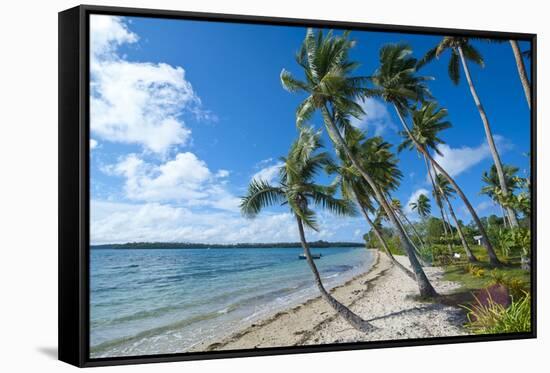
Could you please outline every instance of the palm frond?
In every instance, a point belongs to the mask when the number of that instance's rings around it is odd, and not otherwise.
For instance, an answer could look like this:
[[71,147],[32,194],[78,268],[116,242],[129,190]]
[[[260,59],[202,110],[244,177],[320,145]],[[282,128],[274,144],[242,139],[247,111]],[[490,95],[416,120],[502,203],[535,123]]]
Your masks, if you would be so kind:
[[241,198],[240,208],[243,215],[250,218],[254,217],[264,208],[279,203],[285,199],[285,192],[279,187],[273,187],[268,182],[261,180],[253,180],[250,184],[246,195]]

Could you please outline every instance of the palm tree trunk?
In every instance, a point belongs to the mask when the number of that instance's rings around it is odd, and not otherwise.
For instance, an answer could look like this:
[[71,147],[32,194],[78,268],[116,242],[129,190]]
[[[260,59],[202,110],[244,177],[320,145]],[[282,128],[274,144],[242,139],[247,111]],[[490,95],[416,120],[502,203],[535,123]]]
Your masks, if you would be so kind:
[[[438,195],[436,186],[432,172],[432,168],[428,162],[427,158],[424,155],[423,158],[428,172],[429,178],[430,178],[434,194],[434,197],[439,208],[442,220],[442,222],[444,230],[445,237],[448,241],[449,240],[447,226],[443,210],[443,207],[440,198],[436,197]],[[452,245],[450,241],[447,242],[447,244],[448,248],[451,253],[453,250]]]
[[331,307],[351,325],[356,329],[363,332],[367,332],[375,328],[372,325],[354,313],[348,308],[339,302],[325,289],[316,266],[311,256],[309,246],[306,241],[302,222],[299,216],[296,216],[296,220],[298,225],[301,244],[308,264],[314,276],[315,282],[323,298]]
[[445,199],[448,206],[449,211],[457,227],[457,230],[461,240],[462,244],[462,245],[467,256],[469,262],[473,263],[478,262],[478,260],[473,253],[470,248],[466,240],[457,218],[455,214],[452,206],[447,196],[443,195]]
[[478,216],[468,199],[453,178],[441,167],[424,147],[419,144],[410,131],[397,107],[394,104],[394,107],[408,136],[422,154],[427,157],[434,167],[437,170],[450,182],[468,209],[483,238],[483,244],[487,251],[490,264],[497,266],[501,265],[489,239],[485,229]]
[[[416,256],[422,266],[425,267],[429,266],[429,263],[428,263],[423,259],[419,249],[413,239],[411,238],[409,233],[405,227],[401,219],[403,217],[407,220],[408,224],[414,229],[414,227],[403,214],[398,214],[400,213],[396,212],[396,218],[398,223],[405,233],[406,236],[409,241],[413,247]],[[418,231],[417,233],[417,237],[420,241],[423,248],[425,248],[425,246],[418,235]]]
[[415,281],[416,281],[414,274],[399,262],[395,258],[392,254],[386,242],[378,228],[370,218],[364,206],[358,201],[355,191],[353,191],[355,196],[356,202],[359,206],[366,220],[371,228],[375,234],[381,245],[386,254],[395,266],[396,266],[400,269],[410,278]]
[[[459,45],[458,50],[465,75],[473,98],[480,115],[484,128],[490,151],[494,162],[503,196],[506,197],[509,192],[506,183],[504,171],[498,151],[496,147],[489,122],[487,116],[479,98],[470,74],[469,68],[461,47]],[[510,207],[506,208],[512,227],[518,227],[519,225],[516,215]]]
[[421,245],[424,249],[426,246],[426,244],[421,237],[421,236],[415,227],[405,214],[401,212],[402,213],[398,213],[412,229],[415,236],[420,242]]
[[510,44],[515,58],[519,76],[522,84],[529,109],[531,109],[531,98],[530,83],[526,71],[523,58],[517,41],[515,40],[510,40]]
[[420,295],[424,297],[430,297],[437,296],[437,292],[433,287],[422,268],[422,267],[415,254],[414,249],[407,237],[403,229],[398,223],[395,215],[389,205],[386,199],[382,194],[378,186],[355,158],[335,124],[333,118],[330,114],[326,103],[322,108],[322,112],[325,124],[331,138],[338,146],[342,148],[352,164],[360,173],[363,178],[368,184],[374,192],[376,199],[387,215],[390,221],[397,231],[398,235],[408,257],[416,279]]
[[507,216],[502,205],[501,205],[497,203],[500,208],[503,218],[503,224],[506,229],[509,224],[509,220],[507,225]]

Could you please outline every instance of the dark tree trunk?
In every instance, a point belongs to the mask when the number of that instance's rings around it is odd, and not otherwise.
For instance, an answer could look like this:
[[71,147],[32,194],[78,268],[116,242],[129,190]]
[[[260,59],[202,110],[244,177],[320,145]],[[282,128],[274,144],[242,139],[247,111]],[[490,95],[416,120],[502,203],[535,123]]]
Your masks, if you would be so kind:
[[358,204],[366,220],[376,236],[386,254],[392,262],[395,265],[401,270],[410,278],[415,281],[416,281],[414,274],[399,262],[392,254],[386,242],[378,228],[370,218],[365,208],[359,201],[354,191],[355,196]]
[[449,235],[443,209],[441,198],[435,197],[438,195],[434,177],[432,173],[432,168],[428,162],[427,158],[424,155],[423,157],[428,174],[431,181],[433,191],[436,202],[440,211],[445,237],[448,240],[447,245],[450,252],[452,253],[453,249],[451,241],[450,243]]
[[363,332],[371,331],[375,328],[369,323],[354,313],[348,308],[336,300],[325,288],[323,284],[319,273],[313,259],[312,259],[309,247],[306,240],[303,225],[301,219],[296,215],[296,220],[298,225],[301,244],[308,264],[313,273],[315,282],[323,298],[331,307],[351,325],[356,329]]
[[[408,226],[410,226],[415,236],[419,241],[422,247],[425,248],[426,246],[426,244],[421,237],[421,236],[418,231],[412,223],[407,217],[404,213],[400,212],[402,213],[395,213],[397,214],[404,219]],[[417,251],[418,251],[418,248],[415,247]],[[414,246],[414,243],[411,239],[411,243],[412,241]],[[402,228],[406,231],[404,227]]]
[[414,252],[414,248],[408,240],[406,235],[402,228],[397,222],[396,218],[386,199],[380,190],[378,186],[358,161],[357,161],[334,123],[333,119],[329,112],[327,105],[322,107],[322,112],[327,129],[332,140],[344,150],[345,154],[353,165],[358,171],[374,192],[377,201],[386,213],[391,223],[396,229],[402,245],[409,259],[410,263],[415,275],[420,295],[424,297],[432,297],[437,296],[437,292],[433,287],[423,270]]
[[531,109],[531,98],[530,83],[527,74],[523,58],[517,40],[510,40],[511,47],[515,58],[519,76],[522,84],[529,109]]

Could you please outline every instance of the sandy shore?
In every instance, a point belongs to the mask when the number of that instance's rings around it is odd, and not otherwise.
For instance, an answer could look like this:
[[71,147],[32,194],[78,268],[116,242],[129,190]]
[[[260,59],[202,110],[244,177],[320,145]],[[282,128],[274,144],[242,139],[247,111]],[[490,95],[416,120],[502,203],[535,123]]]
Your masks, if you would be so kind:
[[[332,290],[333,296],[363,318],[370,321],[377,329],[368,333],[363,333],[355,330],[333,311],[331,307],[319,297],[308,301],[298,306],[251,325],[245,329],[228,337],[217,343],[195,345],[193,351],[216,350],[228,350],[317,344],[416,338],[464,335],[468,333],[462,328],[465,318],[461,308],[435,303],[425,303],[414,298],[418,292],[416,284],[393,265],[386,255],[377,253],[376,263],[369,272],[363,274]],[[437,267],[429,267],[424,270],[439,293],[446,294],[457,288],[458,284],[441,280],[442,270]],[[402,263],[408,265],[407,257],[396,257]]]

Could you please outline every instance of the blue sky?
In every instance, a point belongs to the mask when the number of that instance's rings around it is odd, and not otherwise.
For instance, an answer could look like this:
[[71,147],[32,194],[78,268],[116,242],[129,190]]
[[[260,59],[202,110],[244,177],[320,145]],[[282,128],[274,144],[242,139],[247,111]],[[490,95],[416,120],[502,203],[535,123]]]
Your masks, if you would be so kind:
[[[143,241],[242,242],[297,241],[297,233],[291,215],[283,208],[269,209],[255,220],[242,219],[236,206],[253,176],[269,179],[274,176],[279,157],[285,154],[296,135],[295,108],[303,97],[283,91],[279,78],[282,67],[302,78],[293,56],[305,36],[305,28],[142,18],[119,18],[108,16],[92,16],[91,23],[91,236],[92,243]],[[481,215],[499,212],[487,197],[479,195],[481,173],[492,165],[481,122],[465,81],[455,86],[448,80],[447,55],[422,69],[422,74],[435,77],[429,87],[441,105],[448,109],[453,128],[445,131],[442,162],[454,176]],[[474,42],[485,58],[486,65],[483,69],[471,64],[472,75],[490,120],[504,162],[527,170],[530,132],[529,113],[509,44]],[[389,33],[353,31],[352,37],[358,42],[350,57],[361,62],[357,75],[371,75],[378,66],[378,49],[386,43],[405,42],[411,45],[417,58],[436,43],[440,37]],[[377,100],[364,102],[367,116],[355,123],[372,135],[380,135],[393,144],[399,144],[398,122],[392,108]],[[311,239],[356,241],[368,230],[361,218],[339,218],[320,212],[320,232],[308,232]],[[399,153],[404,179],[395,195],[405,206],[412,196],[429,189],[424,163],[414,152]],[[456,199],[454,203],[460,219],[470,220],[461,203]],[[314,117],[311,124],[322,129],[320,117]],[[329,142],[325,135],[325,143],[331,151]]]

